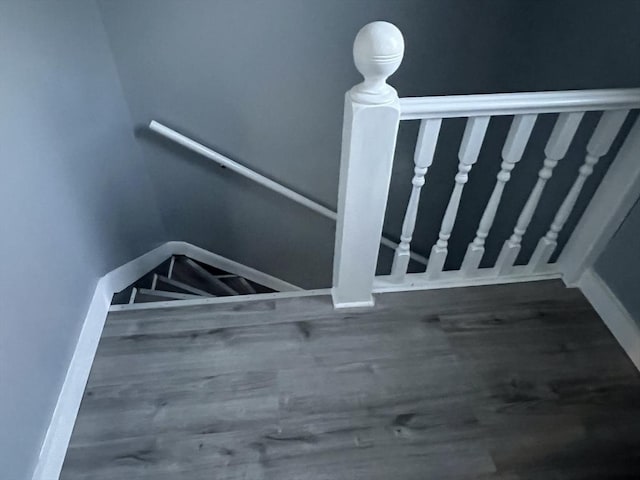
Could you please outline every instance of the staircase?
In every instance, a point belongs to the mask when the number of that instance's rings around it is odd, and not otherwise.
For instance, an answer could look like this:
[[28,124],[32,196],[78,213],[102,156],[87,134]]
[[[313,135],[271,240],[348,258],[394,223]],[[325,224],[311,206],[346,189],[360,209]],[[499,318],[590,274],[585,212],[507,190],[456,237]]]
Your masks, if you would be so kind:
[[[255,478],[638,478],[640,379],[595,312],[578,292],[562,286],[580,286],[628,355],[640,369],[640,329],[592,269],[598,257],[640,194],[640,88],[401,98],[385,81],[399,67],[405,49],[401,33],[392,25],[379,21],[364,27],[356,38],[353,57],[365,80],[346,94],[338,207],[336,212],[154,121],[149,127],[169,139],[337,223],[331,290],[306,290],[253,268],[183,242],[170,242],[111,272],[99,281],[97,305],[84,326],[68,376],[72,380],[60,396],[71,406],[55,417],[43,450],[50,441],[51,459],[40,470],[58,473],[68,450],[62,479]],[[434,219],[439,232],[430,249],[416,251],[415,234],[423,186],[433,165],[456,161],[455,156],[441,154],[437,147],[450,137],[439,132],[451,119],[465,119],[455,166],[451,168],[449,198]],[[408,197],[398,244],[382,235],[400,120],[420,121]],[[464,189],[481,168],[493,168],[485,198],[471,197],[477,215],[463,244],[467,248],[458,265],[447,265]],[[478,162],[493,117],[512,117],[502,148]],[[555,168],[562,159],[574,175],[557,205],[545,204]],[[537,170],[518,203],[508,196],[512,175],[530,174]],[[593,190],[583,189],[600,158],[612,155],[602,181]],[[377,272],[380,245],[395,249],[390,273]],[[543,139],[528,144],[539,116],[552,119]],[[143,272],[156,267],[114,295],[108,314],[99,302]],[[510,202],[518,208],[511,219],[501,219],[499,207]],[[485,245],[497,244],[494,261],[485,258]],[[526,231],[538,215],[543,229]],[[581,196],[589,196],[584,211],[576,207]],[[72,437],[69,419],[78,417]]]
[[174,255],[125,289],[113,296],[112,305],[121,305],[172,301],[259,294],[264,293],[272,293],[276,291],[244,277],[198,261],[182,255]]
[[109,311],[68,448],[60,480],[219,480],[378,480],[637,479],[640,444],[640,377],[581,293],[556,280],[450,289],[376,294],[376,307],[348,312],[334,309],[329,292],[303,297],[257,295],[251,303],[232,296],[233,301],[188,305],[178,301],[168,307]]

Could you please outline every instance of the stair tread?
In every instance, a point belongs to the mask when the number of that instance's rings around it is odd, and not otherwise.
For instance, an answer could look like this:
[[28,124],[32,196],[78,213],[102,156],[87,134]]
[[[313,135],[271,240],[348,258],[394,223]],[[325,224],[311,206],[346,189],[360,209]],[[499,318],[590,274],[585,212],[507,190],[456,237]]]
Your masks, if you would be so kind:
[[228,295],[239,295],[239,292],[229,286],[220,279],[193,260],[189,258],[185,258],[185,263],[195,271],[199,275],[218,288],[224,292]]
[[183,290],[188,293],[200,296],[211,297],[215,297],[215,295],[209,292],[180,281],[166,277],[166,276],[156,274],[155,278],[160,282],[172,287]]
[[110,304],[115,305],[157,302],[161,301],[251,295],[276,292],[274,290],[241,276],[207,264],[199,262],[183,255],[173,255],[122,291],[115,293]]
[[243,277],[239,276],[234,276],[227,279],[229,285],[236,290],[242,295],[251,294],[255,294],[256,292],[255,288]]
[[188,299],[192,299],[201,298],[201,295],[186,294],[161,290],[155,290],[144,288],[138,288],[136,298],[140,295],[145,295],[159,297],[174,299],[182,299],[180,300]]

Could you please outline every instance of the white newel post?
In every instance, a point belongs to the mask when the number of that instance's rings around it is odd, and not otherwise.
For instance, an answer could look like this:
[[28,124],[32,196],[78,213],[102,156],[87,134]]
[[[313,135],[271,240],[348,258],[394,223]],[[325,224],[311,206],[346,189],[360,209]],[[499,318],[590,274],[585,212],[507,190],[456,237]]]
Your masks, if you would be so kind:
[[412,179],[412,189],[405,214],[402,228],[401,241],[395,251],[391,273],[395,281],[402,281],[407,272],[411,255],[410,246],[417,218],[421,190],[425,182],[425,176],[433,161],[437,141],[442,121],[441,119],[426,119],[421,122],[414,158],[414,175]]
[[353,50],[354,63],[365,80],[346,93],[342,143],[332,295],[334,306],[338,308],[369,306],[373,305],[372,287],[375,273],[385,213],[400,114],[400,108],[397,93],[385,80],[395,72],[401,63],[404,51],[404,42],[401,32],[392,24],[385,22],[373,22],[362,28],[356,37]]

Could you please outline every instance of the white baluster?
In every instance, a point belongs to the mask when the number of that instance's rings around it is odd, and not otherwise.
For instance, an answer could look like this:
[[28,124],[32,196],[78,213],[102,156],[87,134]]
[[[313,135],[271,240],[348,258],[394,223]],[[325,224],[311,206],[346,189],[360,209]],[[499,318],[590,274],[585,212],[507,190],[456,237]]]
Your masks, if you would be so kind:
[[518,219],[512,235],[504,244],[495,266],[495,270],[498,275],[510,272],[521,248],[521,242],[535,211],[544,190],[547,181],[552,176],[553,170],[559,161],[565,156],[585,112],[577,112],[575,113],[564,113],[559,115],[544,151],[546,157],[543,164],[543,168],[539,171],[538,179]]
[[468,180],[468,175],[473,165],[477,160],[488,125],[490,117],[472,117],[468,119],[458,156],[459,158],[458,172],[455,178],[455,185],[441,224],[438,240],[431,250],[426,272],[429,277],[434,278],[441,274],[448,252],[448,241],[454,226],[464,186]]
[[532,270],[539,269],[548,262],[557,245],[557,238],[574,208],[577,200],[584,185],[600,158],[608,152],[615,138],[628,114],[629,110],[621,110],[617,111],[608,111],[603,113],[586,148],[587,154],[584,162],[579,170],[579,174],[555,216],[548,232],[540,240],[530,260],[529,265]]
[[372,291],[391,175],[397,132],[400,119],[400,108],[397,92],[386,83],[387,78],[394,73],[401,63],[404,51],[404,42],[401,32],[392,24],[385,22],[374,22],[362,28],[355,39],[353,53],[356,66],[365,80],[353,88],[346,94],[342,143],[332,295],[335,308],[373,305]]
[[435,150],[442,121],[441,119],[426,119],[421,122],[414,158],[415,167],[412,182],[413,186],[403,222],[401,240],[395,251],[391,273],[397,282],[403,279],[407,271],[410,258],[410,244],[414,230],[419,206],[421,188],[425,182],[424,178],[433,161]]
[[506,183],[510,180],[511,172],[514,168],[516,163],[521,159],[538,115],[532,114],[530,115],[521,115],[514,117],[502,151],[501,171],[497,174],[497,180],[492,193],[480,221],[474,240],[469,245],[462,264],[461,270],[466,274],[470,273],[478,268],[485,251],[484,244],[495,218]]

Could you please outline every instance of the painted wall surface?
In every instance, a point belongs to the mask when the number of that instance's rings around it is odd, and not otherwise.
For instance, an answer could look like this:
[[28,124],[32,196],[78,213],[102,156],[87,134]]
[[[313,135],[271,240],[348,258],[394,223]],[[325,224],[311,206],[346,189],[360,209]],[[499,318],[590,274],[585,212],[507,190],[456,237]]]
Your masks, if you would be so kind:
[[640,201],[638,201],[633,208],[604,251],[597,260],[595,266],[596,271],[622,303],[632,317],[640,324],[640,250],[638,246],[640,239]]
[[[332,208],[336,206],[344,92],[360,81],[350,54],[356,31],[368,22],[383,19],[395,23],[406,36],[406,60],[390,81],[403,96],[621,87],[640,86],[639,2],[602,2],[598,0],[539,1],[413,0],[272,0],[109,1],[98,0],[123,85],[170,237],[185,240],[305,287],[324,287],[330,283],[334,228],[333,223],[164,140],[144,129],[153,118]],[[486,145],[466,187],[460,217],[451,241],[449,267],[459,264],[467,245],[473,238],[484,203],[488,200],[500,162],[499,154],[511,119],[492,120]],[[435,240],[457,167],[457,149],[465,123],[453,119],[442,132],[447,145],[438,149],[436,162],[428,175],[413,246],[425,254]],[[492,261],[511,230],[541,167],[544,143],[555,118],[541,118],[524,159],[517,167],[488,242],[487,261]],[[526,259],[547,227],[584,158],[584,147],[597,116],[589,116],[578,134],[582,141],[558,167],[526,239],[521,259]],[[405,122],[401,128],[385,231],[397,239],[409,193],[417,122]],[[579,214],[612,157],[607,157],[599,164],[578,205]],[[388,270],[392,252],[384,250],[379,271]],[[567,224],[567,233],[578,218],[575,214]]]
[[0,8],[0,213],[0,477],[9,480],[25,480],[30,478],[87,309],[99,276],[166,240],[150,181],[143,166],[97,7],[93,1],[2,1]]

